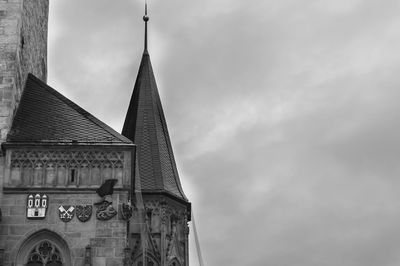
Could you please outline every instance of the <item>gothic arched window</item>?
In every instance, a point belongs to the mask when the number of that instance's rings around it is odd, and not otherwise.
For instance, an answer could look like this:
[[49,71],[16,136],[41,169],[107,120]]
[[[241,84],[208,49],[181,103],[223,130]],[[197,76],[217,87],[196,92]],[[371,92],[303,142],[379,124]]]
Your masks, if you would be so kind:
[[[150,259],[148,259],[147,262],[147,266],[157,266],[157,264],[156,264]],[[143,263],[141,259],[137,264],[137,266],[143,266]]]
[[15,258],[15,263],[12,265],[25,266],[68,266],[73,265],[71,262],[71,254],[68,245],[62,237],[56,233],[46,229],[42,229],[34,233],[25,239],[25,240],[21,245]]
[[[147,260],[146,266],[158,266],[159,264],[152,258],[153,256],[149,255],[151,256],[146,256],[146,260]],[[143,263],[143,255],[140,255],[137,259],[135,264],[133,265],[138,266],[144,266]]]
[[37,244],[31,251],[28,257],[27,266],[62,266],[62,259],[60,253],[60,252],[56,246],[50,242],[45,240]]
[[170,263],[169,266],[181,266],[181,264],[179,262],[175,257]]

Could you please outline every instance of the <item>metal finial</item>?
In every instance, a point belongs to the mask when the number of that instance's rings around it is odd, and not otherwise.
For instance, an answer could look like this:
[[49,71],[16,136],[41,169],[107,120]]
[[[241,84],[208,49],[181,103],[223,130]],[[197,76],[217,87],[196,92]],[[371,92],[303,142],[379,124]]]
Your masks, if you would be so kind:
[[147,23],[149,20],[149,18],[147,14],[147,1],[145,1],[145,16],[144,14],[143,19],[145,23],[145,33],[144,48],[145,52],[147,52]]
[[149,19],[149,17],[147,15],[147,1],[145,1],[145,16],[144,14],[143,19],[146,23]]

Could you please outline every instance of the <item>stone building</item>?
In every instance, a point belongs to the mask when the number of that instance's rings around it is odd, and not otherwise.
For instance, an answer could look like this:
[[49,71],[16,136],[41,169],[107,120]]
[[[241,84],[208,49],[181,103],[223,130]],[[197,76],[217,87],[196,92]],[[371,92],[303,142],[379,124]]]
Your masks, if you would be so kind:
[[145,48],[122,132],[118,133],[46,84],[47,66],[47,38],[48,0],[14,0],[0,2],[0,136],[2,150],[0,161],[0,265],[14,266],[25,265],[114,265],[181,266],[188,265],[188,223],[190,219],[191,206],[182,189],[163,111],[147,48],[147,14],[145,18]]

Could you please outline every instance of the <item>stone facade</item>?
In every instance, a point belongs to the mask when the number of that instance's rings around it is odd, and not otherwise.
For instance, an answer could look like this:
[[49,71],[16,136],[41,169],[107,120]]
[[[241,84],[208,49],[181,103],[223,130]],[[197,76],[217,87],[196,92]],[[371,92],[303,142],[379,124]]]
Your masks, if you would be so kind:
[[[5,175],[3,184],[0,188],[3,193],[0,206],[2,211],[2,220],[0,224],[0,248],[4,256],[4,265],[25,265],[27,256],[34,248],[34,244],[40,243],[36,235],[43,231],[43,240],[54,234],[55,240],[48,243],[65,241],[65,248],[60,244],[54,244],[60,251],[60,256],[67,265],[84,265],[86,247],[90,247],[91,253],[90,258],[92,265],[106,266],[121,265],[124,258],[124,249],[127,244],[127,222],[118,214],[108,220],[102,220],[97,215],[100,206],[96,207],[96,203],[102,200],[94,191],[107,179],[117,179],[112,197],[112,206],[119,211],[122,203],[127,203],[130,195],[130,181],[133,169],[131,164],[134,151],[131,147],[118,147],[113,148],[57,145],[32,147],[6,144],[5,148],[6,152]],[[47,201],[47,208],[45,217],[37,219],[28,218],[28,195],[46,195]],[[86,221],[78,220],[77,206],[91,206],[93,215]],[[62,221],[59,209],[62,205],[66,209],[70,206],[75,207],[75,216],[69,221]],[[32,238],[38,240],[31,245],[25,244]]]
[[[4,142],[11,125],[12,119],[15,113],[20,97],[26,77],[29,72],[33,73],[45,81],[47,74],[47,46],[48,0],[1,0],[0,3],[0,143]],[[8,248],[12,241],[17,241],[20,237],[12,234],[25,230],[26,227],[23,219],[19,219],[21,213],[22,195],[8,195],[4,198],[3,189],[5,167],[5,157],[0,153],[0,201],[4,208],[2,208],[2,223],[0,227],[0,259],[9,259],[10,255],[4,248]],[[15,226],[10,228],[11,225]]]
[[186,204],[178,202],[164,195],[145,195],[137,194],[136,204],[138,205],[130,224],[130,234],[129,245],[131,248],[131,260],[135,263],[132,265],[140,265],[143,260],[143,253],[145,253],[148,266],[165,265],[172,266],[189,265],[188,256],[188,243],[189,229],[188,224],[190,212],[187,208]]
[[130,151],[123,151],[86,148],[67,148],[62,147],[40,148],[33,148],[25,147],[21,148],[7,149],[4,183],[3,187],[16,189],[26,186],[43,189],[54,188],[98,188],[106,179],[117,179],[116,188],[127,186],[130,182],[131,172],[129,160],[131,156]]
[[[21,261],[26,258],[22,255],[27,252],[21,246],[33,236],[42,231],[47,231],[55,233],[67,243],[66,250],[62,252],[70,254],[70,258],[63,256],[63,259],[70,259],[72,265],[80,266],[84,265],[85,255],[85,248],[90,245],[92,254],[91,257],[92,265],[121,265],[123,260],[124,252],[124,248],[126,245],[126,221],[120,219],[118,215],[107,221],[97,220],[94,212],[91,218],[86,222],[81,222],[77,219],[76,214],[72,220],[68,222],[62,222],[59,217],[59,212],[58,208],[61,206],[92,205],[100,200],[96,194],[70,193],[66,194],[52,193],[48,193],[49,203],[46,218],[41,220],[31,220],[26,218],[27,204],[27,193],[20,194],[9,194],[3,199],[2,204],[3,219],[0,228],[0,246],[4,251],[4,265],[25,265],[26,261]],[[113,203],[126,202],[127,196],[127,192],[123,193],[119,193],[113,196]],[[27,251],[30,252],[31,246],[29,246]],[[94,207],[93,212],[96,211]]]
[[48,11],[49,4],[48,0],[2,0],[0,3],[0,141],[4,141],[10,127],[12,118],[18,104],[24,83],[29,72],[46,82],[47,74],[47,42],[48,20]]

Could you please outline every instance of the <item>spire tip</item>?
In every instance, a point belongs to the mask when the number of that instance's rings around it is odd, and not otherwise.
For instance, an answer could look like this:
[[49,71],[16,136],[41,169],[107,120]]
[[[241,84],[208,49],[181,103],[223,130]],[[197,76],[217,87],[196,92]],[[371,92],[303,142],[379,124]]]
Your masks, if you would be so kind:
[[144,46],[144,50],[147,51],[147,23],[149,20],[149,16],[147,14],[147,0],[145,0],[145,16],[144,14],[143,19],[145,23],[145,35]]

